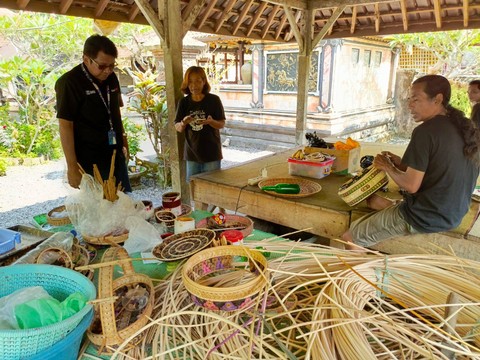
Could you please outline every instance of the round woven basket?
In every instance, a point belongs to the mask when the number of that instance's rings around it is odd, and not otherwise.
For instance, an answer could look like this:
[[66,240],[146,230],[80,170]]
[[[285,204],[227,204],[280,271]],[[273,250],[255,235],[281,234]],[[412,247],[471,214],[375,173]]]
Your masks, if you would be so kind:
[[[190,215],[192,211],[192,207],[186,204],[182,204],[181,207],[182,212],[181,213],[181,214],[177,216],[186,216]],[[161,222],[163,221],[159,220],[157,216],[156,217],[157,212],[162,212],[169,211],[171,210],[166,209],[162,206],[158,207],[157,206],[154,210],[156,222]]]
[[301,198],[310,196],[315,194],[321,191],[322,187],[317,183],[313,181],[305,179],[299,178],[290,177],[286,178],[268,178],[259,182],[258,185],[261,189],[264,186],[273,186],[279,183],[298,184],[300,187],[300,194],[283,194],[277,193],[273,191],[265,191],[265,192],[276,196],[290,198]]
[[49,211],[47,215],[47,221],[50,225],[55,226],[62,226],[70,224],[71,222],[70,218],[68,216],[64,217],[57,217],[56,218],[55,213],[59,213],[66,212],[66,208],[64,204],[61,206],[57,207]]
[[172,235],[168,237],[160,244],[154,247],[152,251],[153,255],[162,261],[166,262],[173,261],[178,261],[193,255],[194,254],[207,247],[211,244],[216,235],[213,230],[205,229],[195,229]]
[[242,232],[244,239],[253,232],[253,221],[249,218],[244,216],[229,214],[225,214],[225,223],[219,225],[213,226],[208,222],[208,218],[202,219],[196,224],[196,228],[205,228],[213,230],[220,234],[220,231],[229,230],[230,228],[234,228]]
[[354,177],[342,185],[337,193],[348,205],[353,206],[366,199],[387,184],[389,181],[387,174],[382,170],[377,169],[373,167],[369,167],[358,177]]
[[[95,318],[87,332],[87,336],[92,343],[100,347],[99,352],[107,354],[112,352],[112,350],[122,343],[128,338],[146,325],[149,321],[154,305],[154,289],[152,281],[147,275],[136,273],[130,261],[117,262],[123,271],[123,275],[114,280],[114,269],[116,260],[124,260],[129,259],[128,254],[124,248],[120,247],[112,247],[106,250],[102,258],[102,262],[107,262],[110,264],[100,268],[98,276],[98,296],[99,300],[106,299],[98,303],[98,311],[95,312]],[[126,287],[132,289],[141,286],[148,290],[149,296],[148,300],[140,315],[131,323],[127,326],[121,329],[117,329],[117,322],[115,310],[115,301],[109,301],[116,293],[120,289]],[[124,348],[127,350],[135,346],[142,340],[142,336],[137,336]],[[97,331],[100,324],[101,331]]]
[[[204,307],[210,310],[220,311],[234,311],[248,308],[252,305],[255,298],[266,284],[268,277],[266,273],[267,269],[267,261],[261,252],[253,250],[243,246],[219,246],[204,250],[192,256],[184,265],[182,271],[182,280],[185,287],[190,294],[192,300],[196,305]],[[233,274],[238,275],[238,285],[226,287],[218,287],[201,284],[202,280],[226,272],[231,276]],[[252,279],[244,281],[246,270],[252,275]],[[244,259],[243,264],[241,259]]]
[[99,237],[95,237],[83,234],[82,233],[82,237],[84,240],[86,242],[93,245],[107,245],[120,244],[124,242],[128,239],[129,234],[128,230],[122,234],[118,235],[108,235]]

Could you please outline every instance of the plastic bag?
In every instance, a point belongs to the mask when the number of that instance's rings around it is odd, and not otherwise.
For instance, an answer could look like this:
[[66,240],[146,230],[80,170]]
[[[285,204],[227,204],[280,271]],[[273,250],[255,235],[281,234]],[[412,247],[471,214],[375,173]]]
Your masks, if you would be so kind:
[[72,248],[74,236],[71,232],[59,232],[55,233],[36,247],[28,252],[24,255],[15,261],[13,264],[24,264],[35,263],[37,256],[44,250],[48,248],[59,248],[66,251],[66,252],[70,252]]
[[72,294],[62,302],[52,297],[36,299],[20,304],[15,307],[15,317],[18,323],[19,329],[29,329],[41,327],[57,323],[68,318],[76,313],[84,307],[88,299],[82,294],[77,292]]
[[128,239],[124,242],[124,248],[130,256],[132,253],[139,252],[150,251],[154,247],[162,242],[160,233],[153,225],[142,219],[137,217],[128,217],[125,224],[129,231],[129,235]]
[[125,232],[125,221],[130,216],[135,216],[144,219],[144,209],[138,207],[133,199],[121,191],[117,192],[118,198],[114,203],[103,198],[103,189],[101,185],[96,182],[92,176],[84,174],[81,181],[80,190],[66,199],[65,204],[72,223],[77,231],[81,234],[97,237],[109,235],[118,235]]
[[44,288],[40,286],[36,286],[32,287],[29,287],[18,290],[9,295],[0,298],[0,329],[19,329],[17,321],[15,317],[15,306],[19,304],[38,299],[49,298],[50,296]]

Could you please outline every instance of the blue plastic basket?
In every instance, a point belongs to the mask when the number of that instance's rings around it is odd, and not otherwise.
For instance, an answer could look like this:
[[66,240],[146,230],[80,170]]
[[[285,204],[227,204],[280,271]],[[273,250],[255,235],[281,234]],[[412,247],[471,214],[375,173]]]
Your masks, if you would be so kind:
[[[24,264],[0,267],[0,297],[6,296],[20,289],[33,286],[41,286],[52,296],[61,302],[74,292],[79,292],[86,296],[88,300],[96,299],[96,289],[92,282],[80,273],[66,268],[50,265],[43,265]],[[69,318],[58,323],[39,328],[22,330],[0,330],[0,359],[4,360],[23,359],[28,358],[54,345],[64,338],[77,327],[88,312],[93,308],[88,303],[83,309]]]
[[21,241],[21,234],[18,232],[9,229],[5,229],[1,228],[0,231],[0,254],[6,253],[7,252],[15,248],[15,244],[19,244]]
[[90,310],[77,327],[64,338],[51,347],[44,350],[28,359],[30,360],[77,360],[83,336],[93,320],[94,315],[93,310]]

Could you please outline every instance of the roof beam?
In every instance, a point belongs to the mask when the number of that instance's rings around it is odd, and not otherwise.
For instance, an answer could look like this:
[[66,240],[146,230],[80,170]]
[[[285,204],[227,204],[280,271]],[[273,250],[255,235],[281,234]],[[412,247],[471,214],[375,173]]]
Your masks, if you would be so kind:
[[198,17],[201,11],[205,5],[206,4],[206,0],[193,0],[188,3],[188,4],[184,11],[183,22],[183,35],[184,35],[188,32],[196,18]]
[[[253,0],[249,0],[245,2],[241,12],[237,20],[234,28],[232,32],[232,33],[234,36],[243,22],[253,2]],[[212,3],[216,3],[216,1],[212,1]]]
[[63,0],[60,2],[59,9],[60,14],[66,14],[66,13],[69,9],[72,4],[73,0]]
[[380,15],[379,4],[377,3],[375,4],[374,5],[374,11],[375,27],[375,31],[378,33],[380,30]]
[[347,5],[343,5],[336,8],[332,15],[322,29],[315,37],[312,44],[312,48],[315,48],[317,45],[324,37],[327,33],[333,26],[333,25],[338,19],[345,9]]
[[236,0],[230,0],[225,7],[222,13],[220,18],[218,19],[216,24],[215,27],[215,33],[217,33],[219,31],[223,24],[226,20],[229,15],[229,14],[236,2]]
[[27,6],[29,4],[30,0],[17,0],[17,5],[19,9],[24,10]]
[[[441,29],[442,25],[441,14],[441,9],[440,0],[434,0],[433,4],[434,6],[434,14],[435,18],[436,26],[438,29]],[[462,0],[465,1],[469,1],[467,0]]]
[[396,2],[399,0],[309,0],[308,3],[308,9],[312,9],[334,8],[345,5],[345,6],[366,5],[370,4],[383,3]]
[[[157,15],[155,11],[147,0],[135,0],[135,2],[138,7],[150,25],[161,39],[165,40],[165,36],[164,27],[163,21]],[[160,8],[160,2],[159,4],[159,10]]]
[[128,17],[129,21],[133,22],[135,18],[138,14],[140,11],[139,7],[134,3],[131,8],[128,14]]
[[284,7],[296,8],[297,9],[305,10],[309,7],[308,2],[309,4],[309,0],[268,0],[268,2],[273,4],[280,5]]
[[469,18],[469,1],[464,0],[463,3],[463,11],[464,27],[466,27],[468,26]]
[[204,14],[202,18],[199,22],[197,26],[198,29],[200,29],[204,24],[208,18],[210,14],[216,3],[216,1],[209,1],[208,5],[204,12]]
[[356,22],[357,18],[357,8],[358,7],[354,6],[352,8],[352,14],[351,21],[350,32],[352,35],[355,31]]
[[94,17],[97,18],[101,16],[104,12],[109,2],[109,0],[100,0],[97,5],[94,12]]
[[278,11],[280,7],[279,5],[274,5],[268,17],[263,29],[261,33],[261,38],[263,39],[268,31],[274,19],[276,14]]
[[274,38],[275,38],[276,41],[279,37],[283,28],[284,27],[287,20],[287,17],[285,16],[283,17],[282,17],[280,22],[277,27]]
[[[284,6],[284,8],[285,14],[289,22],[291,31],[295,37],[297,41],[299,47],[299,51],[302,52],[303,50],[303,38],[300,32],[299,28],[297,24],[298,20],[296,18],[293,14],[291,10],[288,6]],[[296,14],[298,17],[298,14],[302,12],[298,9]]]
[[263,13],[268,3],[266,1],[262,1],[258,8],[255,10],[255,14],[251,21],[250,27],[249,28],[246,33],[246,36],[250,36],[260,17]]
[[400,2],[402,18],[403,27],[404,31],[407,31],[408,29],[408,17],[406,4],[406,0],[401,0]]

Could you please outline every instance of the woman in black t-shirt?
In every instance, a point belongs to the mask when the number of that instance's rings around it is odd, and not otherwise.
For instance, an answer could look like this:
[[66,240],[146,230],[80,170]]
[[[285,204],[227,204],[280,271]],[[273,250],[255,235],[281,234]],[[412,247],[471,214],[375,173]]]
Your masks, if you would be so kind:
[[187,163],[187,182],[191,176],[200,173],[220,169],[222,157],[222,148],[220,134],[219,130],[223,128],[225,124],[225,115],[223,106],[219,97],[210,93],[211,88],[203,68],[196,66],[191,66],[186,72],[181,87],[182,92],[186,95],[179,103],[175,121],[175,128],[180,133],[185,133],[184,159]]

